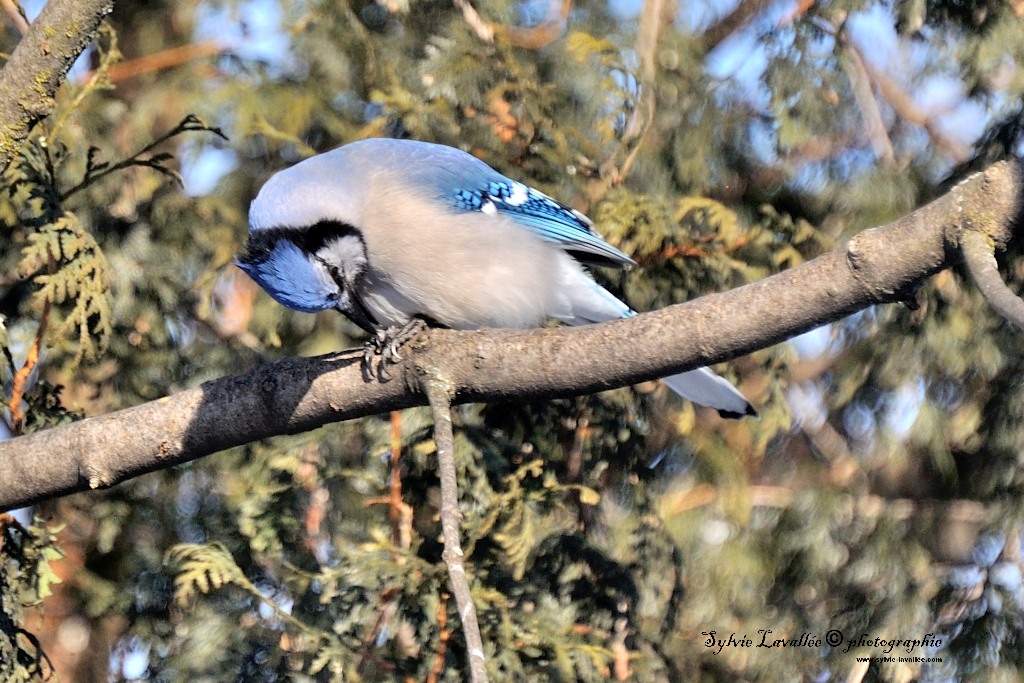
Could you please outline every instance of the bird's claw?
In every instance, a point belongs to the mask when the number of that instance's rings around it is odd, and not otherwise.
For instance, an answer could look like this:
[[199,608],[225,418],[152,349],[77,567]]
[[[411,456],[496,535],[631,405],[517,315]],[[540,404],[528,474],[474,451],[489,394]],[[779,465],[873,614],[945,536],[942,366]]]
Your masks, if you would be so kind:
[[426,323],[418,318],[414,318],[401,327],[394,326],[384,329],[379,329],[364,347],[363,366],[371,376],[374,356],[380,355],[378,369],[381,377],[386,379],[391,378],[387,368],[402,361],[402,357],[399,353],[399,349],[414,338],[426,327]]

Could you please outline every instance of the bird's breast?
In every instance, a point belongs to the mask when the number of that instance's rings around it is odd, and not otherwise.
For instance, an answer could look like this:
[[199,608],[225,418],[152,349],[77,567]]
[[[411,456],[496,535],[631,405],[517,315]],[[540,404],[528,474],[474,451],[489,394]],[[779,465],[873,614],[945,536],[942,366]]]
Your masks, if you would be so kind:
[[557,305],[557,288],[560,259],[568,257],[562,252],[506,217],[476,213],[459,213],[438,208],[421,208],[412,214],[404,207],[381,216],[370,226],[364,229],[369,265],[365,281],[364,302],[382,323],[388,319],[400,324],[412,316],[425,316],[453,329],[473,329],[481,327],[530,327],[540,325]]

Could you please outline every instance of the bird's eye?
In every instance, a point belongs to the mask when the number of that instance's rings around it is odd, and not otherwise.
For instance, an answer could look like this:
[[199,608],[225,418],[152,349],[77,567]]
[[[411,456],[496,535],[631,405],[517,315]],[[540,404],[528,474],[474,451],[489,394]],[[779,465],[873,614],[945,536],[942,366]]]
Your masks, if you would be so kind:
[[343,288],[344,279],[340,270],[337,266],[333,265],[328,265],[328,271],[333,280],[339,285],[339,288]]
[[317,256],[316,258],[327,271],[331,278],[339,288],[339,292],[345,290],[345,282],[343,274],[338,266],[327,261]]

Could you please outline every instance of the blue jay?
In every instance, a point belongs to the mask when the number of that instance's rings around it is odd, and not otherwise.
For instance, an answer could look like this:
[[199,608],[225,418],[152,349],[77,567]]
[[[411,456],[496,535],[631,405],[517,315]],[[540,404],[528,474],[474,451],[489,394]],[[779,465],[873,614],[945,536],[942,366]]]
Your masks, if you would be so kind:
[[[580,264],[623,268],[636,263],[596,234],[588,217],[525,185],[504,176],[470,154],[442,145],[397,139],[367,139],[305,160],[269,178],[251,205],[249,243],[237,264],[280,304],[304,312],[337,309],[370,334],[404,326],[417,319],[455,329],[491,327],[528,328],[552,318],[573,325],[602,322],[636,315],[629,307],[596,283]],[[731,384],[704,368],[664,378],[667,384],[681,396],[733,418],[757,413]]]

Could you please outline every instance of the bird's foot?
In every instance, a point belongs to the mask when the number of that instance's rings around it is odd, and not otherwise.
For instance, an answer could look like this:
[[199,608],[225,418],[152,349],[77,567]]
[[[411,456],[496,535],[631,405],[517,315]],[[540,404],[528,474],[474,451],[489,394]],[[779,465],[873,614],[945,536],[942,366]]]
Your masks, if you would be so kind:
[[426,322],[418,318],[413,318],[401,327],[395,326],[377,330],[373,337],[367,341],[364,350],[363,364],[368,374],[373,365],[373,360],[376,355],[380,356],[379,370],[382,377],[386,378],[391,377],[387,371],[388,366],[401,362],[402,358],[399,354],[399,349],[414,338],[427,327]]

